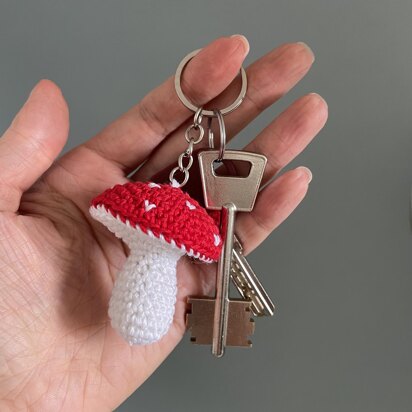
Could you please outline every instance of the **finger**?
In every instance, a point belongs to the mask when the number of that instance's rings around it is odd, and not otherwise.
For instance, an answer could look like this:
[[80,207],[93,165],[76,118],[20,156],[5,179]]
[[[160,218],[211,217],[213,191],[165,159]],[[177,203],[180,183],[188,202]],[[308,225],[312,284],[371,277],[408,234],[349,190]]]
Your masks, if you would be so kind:
[[[167,81],[145,96],[141,102],[107,127],[95,137],[86,143],[86,147],[97,152],[103,157],[119,165],[128,173],[147,157],[163,138],[173,131],[193,113],[182,104],[177,95],[174,86],[174,78],[170,77]],[[249,50],[248,42],[243,36],[237,35],[229,38],[220,38],[214,41],[199,52],[187,65],[182,76],[182,88],[188,99],[198,106],[202,106],[223,91],[236,76]]]
[[0,140],[0,211],[17,211],[22,193],[30,187],[50,166],[62,149],[67,140],[69,124],[68,108],[60,90],[54,83],[48,80],[42,80],[35,86],[26,102],[17,115],[8,129]]
[[262,186],[281,169],[296,157],[313,139],[323,127],[326,122],[328,114],[328,108],[324,98],[314,93],[312,93],[297,100],[283,112],[253,140],[243,149],[247,151],[265,154],[268,160],[262,181]]
[[[300,154],[314,138],[323,127],[326,122],[328,114],[328,108],[324,99],[316,93],[312,93],[298,99],[283,112],[254,139],[242,150],[251,152],[264,154],[267,158],[267,162],[261,184],[262,187],[285,166]],[[247,170],[241,170],[248,165],[240,163],[232,165],[236,168],[236,174],[242,176],[247,174]]]
[[[314,55],[309,47],[303,43],[292,43],[283,45],[275,49],[255,62],[247,68],[248,88],[245,99],[237,109],[225,118],[226,131],[228,140],[232,138],[269,106],[275,102],[291,89],[309,70],[314,60]],[[187,143],[183,137],[185,129],[190,124],[186,122],[166,139],[161,147],[157,150],[139,171],[135,180],[146,180],[171,163],[175,161]],[[223,107],[229,101],[235,99],[239,89],[239,79],[233,81],[223,95],[208,103],[208,107]],[[218,140],[217,122],[213,121],[213,128]],[[204,138],[203,145],[207,144]]]
[[[283,112],[253,140],[243,150],[263,154],[267,157],[267,163],[262,181],[262,186],[266,184],[275,174],[297,156],[312,140],[322,128],[327,120],[328,108],[326,103],[323,98],[316,94],[312,93],[297,100]],[[139,170],[133,179],[138,180],[147,180],[153,177],[157,181],[162,181],[168,177],[170,167],[154,175],[145,175],[147,169],[142,172]],[[241,171],[241,164],[234,164],[238,175],[243,176],[247,174],[247,171]],[[191,190],[195,189],[189,182]]]
[[312,173],[307,167],[299,167],[284,173],[272,182],[259,193],[254,209],[249,213],[239,213],[236,222],[236,232],[244,248],[244,253],[248,254],[267,238],[273,230],[281,224],[293,211],[298,206],[305,196],[307,192],[309,183],[312,179]]

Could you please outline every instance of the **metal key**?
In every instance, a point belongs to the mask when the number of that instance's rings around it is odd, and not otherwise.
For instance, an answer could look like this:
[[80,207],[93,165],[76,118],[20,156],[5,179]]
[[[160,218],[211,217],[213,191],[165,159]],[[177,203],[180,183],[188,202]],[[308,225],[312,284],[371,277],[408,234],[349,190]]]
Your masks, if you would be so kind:
[[[219,358],[224,354],[224,350],[226,345],[241,346],[251,346],[250,341],[246,339],[245,333],[249,334],[254,329],[249,326],[253,321],[248,314],[251,307],[251,301],[230,301],[229,296],[229,285],[232,262],[235,212],[240,211],[246,211],[250,212],[253,208],[266,163],[265,156],[253,153],[237,151],[225,151],[224,159],[250,162],[251,166],[248,177],[220,176],[216,175],[214,168],[214,163],[219,157],[219,151],[212,150],[199,153],[199,165],[201,173],[203,190],[206,208],[213,210],[222,210],[222,224],[224,243],[221,255],[218,264],[215,299],[190,299],[192,309],[188,317],[188,325],[192,331],[192,342],[194,335],[195,343],[199,343],[199,332],[208,341],[210,334],[210,325],[204,322],[210,322],[210,314],[208,319],[200,319],[200,313],[210,313],[213,304],[212,353]],[[228,326],[229,317],[233,324]]]
[[254,315],[258,317],[265,316],[273,316],[275,308],[274,304],[265,290],[243,253],[243,247],[235,234],[234,239],[233,253],[231,271],[231,277],[235,286],[242,297],[251,301],[251,309]]
[[[251,306],[252,302],[250,300],[238,299],[228,299],[229,276],[222,277],[223,261],[221,258],[218,264],[218,269],[216,283],[216,294],[215,298],[208,298],[202,297],[198,298],[190,297],[188,301],[190,308],[186,317],[187,325],[191,332],[191,342],[197,344],[205,344],[212,345],[212,352],[215,356],[219,357],[223,355],[223,350],[218,351],[215,347],[233,346],[250,347],[252,343],[248,338],[254,333],[254,321],[252,318]],[[225,345],[219,344],[217,339],[220,335],[225,342]],[[227,319],[220,319],[220,312],[224,310],[224,315],[227,315]],[[219,317],[216,324],[215,311]],[[221,213],[228,215],[224,208]],[[227,308],[221,306],[227,304]]]

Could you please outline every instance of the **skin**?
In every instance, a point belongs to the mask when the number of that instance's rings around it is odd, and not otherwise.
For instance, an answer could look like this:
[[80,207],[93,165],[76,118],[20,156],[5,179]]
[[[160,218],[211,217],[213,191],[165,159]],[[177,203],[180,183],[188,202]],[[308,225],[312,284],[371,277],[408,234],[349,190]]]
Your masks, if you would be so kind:
[[[111,329],[107,308],[116,273],[125,261],[127,251],[121,242],[87,214],[90,200],[109,186],[127,181],[126,176],[140,164],[147,161],[132,178],[146,181],[174,163],[186,144],[182,135],[194,116],[177,98],[171,77],[98,134],[62,157],[57,157],[68,139],[69,117],[67,105],[58,86],[45,79],[38,83],[0,141],[0,410],[89,411],[111,411],[145,381],[180,341],[185,331],[185,298],[189,295],[207,294],[213,287],[215,266],[194,264],[184,257],[178,263],[178,293],[174,323],[167,335],[158,342],[148,346],[130,347]],[[236,231],[248,253],[258,246],[299,204],[307,192],[312,173],[303,166],[286,172],[274,179],[275,175],[304,149],[325,124],[327,117],[327,105],[319,95],[310,94],[300,98],[269,124],[245,149],[267,155],[268,159],[263,185],[252,213],[238,215]],[[249,87],[246,99],[237,110],[225,118],[228,138],[232,138],[264,110],[278,100],[306,74],[314,60],[311,50],[301,42],[279,46],[247,68]],[[250,47],[242,35],[216,39],[201,51],[186,67],[182,81],[184,92],[198,106],[223,107],[237,95],[239,84],[235,79]]]

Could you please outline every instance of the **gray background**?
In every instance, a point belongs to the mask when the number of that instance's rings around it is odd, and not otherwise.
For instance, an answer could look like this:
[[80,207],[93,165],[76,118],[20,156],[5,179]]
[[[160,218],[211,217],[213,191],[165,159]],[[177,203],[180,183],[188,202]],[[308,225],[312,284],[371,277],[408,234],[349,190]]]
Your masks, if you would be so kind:
[[275,318],[258,320],[253,351],[231,350],[223,360],[213,360],[205,347],[191,347],[186,339],[150,379],[121,407],[119,411],[292,411],[412,411],[412,260],[411,236],[409,222],[409,201],[412,178],[411,98],[412,48],[412,2],[391,0],[336,1],[326,0],[185,1],[41,0],[31,1],[0,0],[0,128],[4,130],[33,85],[42,77],[51,78],[61,86],[71,108],[71,128],[69,148],[83,141],[139,100],[142,96],[172,73],[183,55],[219,36],[243,32],[252,43],[248,63],[282,42],[303,40],[313,47],[317,59],[311,73],[284,99],[266,112],[242,133],[234,147],[240,147],[253,136],[275,115],[299,95],[316,90],[325,97],[330,107],[330,122],[313,144],[291,166],[305,164],[313,170],[314,178],[304,204],[249,258],[279,307]]

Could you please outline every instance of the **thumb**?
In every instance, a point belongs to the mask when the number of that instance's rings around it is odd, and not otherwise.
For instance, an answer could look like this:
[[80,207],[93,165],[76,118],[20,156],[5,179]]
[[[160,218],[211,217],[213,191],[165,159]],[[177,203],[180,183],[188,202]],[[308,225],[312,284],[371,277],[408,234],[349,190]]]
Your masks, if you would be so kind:
[[0,211],[10,211],[14,212],[18,210],[22,193],[26,190],[49,168],[64,146],[67,140],[69,125],[69,118],[67,105],[59,88],[52,82],[48,80],[42,80],[33,89],[26,102],[0,140]]

